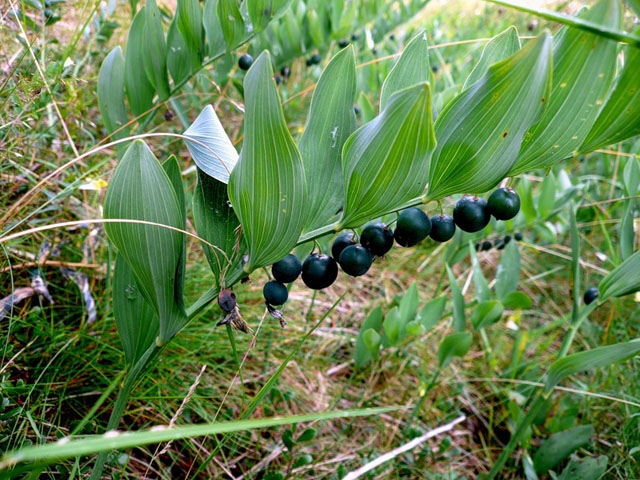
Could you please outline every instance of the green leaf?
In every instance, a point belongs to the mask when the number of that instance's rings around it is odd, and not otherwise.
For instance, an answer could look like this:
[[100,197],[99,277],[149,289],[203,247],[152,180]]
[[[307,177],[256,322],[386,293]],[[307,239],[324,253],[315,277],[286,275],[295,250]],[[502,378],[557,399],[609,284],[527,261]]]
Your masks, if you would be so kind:
[[327,43],[325,42],[324,29],[321,20],[316,9],[310,8],[307,13],[307,18],[309,30],[309,34],[311,39],[312,44],[317,47],[322,47]]
[[610,365],[610,364],[632,358],[640,353],[640,339],[635,339],[628,342],[615,344],[573,354],[557,360],[550,366],[545,384],[545,391],[549,392],[563,379],[572,374],[589,369],[594,369]]
[[341,418],[352,418],[379,415],[397,410],[402,407],[383,407],[377,408],[350,410],[342,410],[284,417],[266,418],[225,422],[218,421],[214,423],[160,428],[157,426],[147,430],[128,432],[109,432],[104,435],[91,435],[65,441],[23,448],[19,450],[5,453],[0,460],[0,469],[6,469],[22,462],[53,463],[64,459],[96,454],[103,451],[131,449],[153,444],[164,443],[176,440],[207,436],[211,437],[217,435],[241,431],[246,431],[283,425]]
[[280,16],[291,4],[293,0],[247,0],[247,6],[249,17],[252,23],[254,32],[260,32],[267,26],[272,19]]
[[417,310],[419,301],[417,285],[414,281],[405,292],[399,304],[399,313],[402,324],[405,325],[416,318]]
[[153,343],[159,332],[159,322],[157,314],[151,306],[145,299],[129,266],[122,256],[118,254],[116,258],[113,282],[113,300],[114,316],[118,332],[124,348],[126,364],[130,367],[136,363]]
[[476,291],[476,299],[481,302],[489,299],[491,295],[489,287],[479,262],[473,242],[469,242],[469,249],[473,272],[473,279]]
[[205,48],[205,40],[204,35],[202,10],[199,0],[178,0],[177,5],[177,9],[175,18],[177,22],[177,26],[185,42],[186,50],[193,66],[199,66],[204,58]]
[[618,82],[612,90],[580,149],[581,152],[590,152],[599,148],[613,144],[640,134],[640,123],[638,119],[640,115],[640,89],[637,84],[640,77],[640,48],[628,47],[625,53],[625,66],[618,78]]
[[516,290],[518,286],[521,268],[520,263],[520,254],[517,242],[512,241],[506,245],[501,256],[499,264],[496,273],[496,279],[495,288],[496,296],[499,300],[503,299],[510,293]]
[[447,367],[455,357],[463,357],[469,350],[472,342],[472,338],[471,334],[464,332],[459,332],[448,335],[439,346],[438,355],[439,366],[441,369]]
[[640,18],[640,0],[627,0],[627,2],[632,9],[638,18],[639,16]]
[[192,61],[190,55],[188,54],[186,42],[178,28],[177,17],[170,24],[167,35],[167,67],[175,85],[179,84],[190,75],[192,68]]
[[377,331],[372,328],[369,328],[363,332],[362,337],[363,343],[366,348],[369,355],[370,359],[376,359],[380,348],[382,336]]
[[492,38],[485,46],[479,61],[466,79],[463,90],[465,90],[482,78],[493,64],[497,63],[514,54],[521,48],[520,41],[517,30],[513,25],[504,31]]
[[227,46],[230,51],[240,44],[246,36],[246,28],[239,6],[238,0],[218,0],[217,9],[217,15],[224,37]]
[[[161,22],[161,15],[156,4],[156,0],[148,0],[146,4],[142,43],[143,47],[143,53],[142,57],[144,69],[149,81],[157,91],[160,101],[166,100],[170,94],[168,75],[166,62],[167,54],[166,42]],[[142,67],[139,64],[137,68]]]
[[442,317],[446,303],[446,296],[442,296],[436,298],[425,304],[418,314],[416,320],[422,324],[426,331],[430,330],[434,326],[439,322]]
[[127,113],[124,101],[125,92],[124,87],[124,59],[121,48],[117,46],[107,56],[101,66],[98,79],[97,90],[98,102],[101,115],[109,135],[120,129],[113,137],[115,140],[129,136],[129,127],[126,125],[128,121]]
[[[130,267],[143,295],[158,315],[160,323],[160,342],[165,343],[177,333],[187,321],[182,298],[180,294],[183,241],[182,234],[174,230],[140,223],[106,223],[104,229]],[[172,182],[144,142],[137,140],[130,146],[117,167],[108,189],[104,208],[105,218],[146,221],[184,230],[185,218],[182,213],[184,207],[179,204]]]
[[355,58],[353,48],[349,47],[340,51],[329,63],[323,72],[317,84],[311,103],[307,125],[299,142],[299,148],[303,160],[308,193],[307,203],[309,211],[305,229],[310,230],[325,225],[336,216],[339,209],[343,206],[344,198],[342,179],[342,149],[346,140],[356,128],[356,122],[353,106],[355,98],[356,86]]
[[490,300],[488,301],[483,301],[476,306],[471,317],[471,322],[475,329],[479,329],[493,324],[500,320],[503,312],[503,306],[499,300]]
[[144,65],[145,49],[145,32],[144,34],[146,16],[145,7],[142,7],[135,16],[129,31],[125,55],[125,86],[129,105],[135,116],[139,116],[151,109],[153,105],[153,100],[155,93],[155,88],[152,83],[148,79],[144,68],[140,68]]
[[[527,133],[524,139],[518,160],[511,175],[539,168],[550,167],[573,155],[582,144],[598,116],[599,106],[603,104],[612,81],[616,65],[616,43],[601,37],[569,27],[564,27],[554,38],[553,85],[546,109],[542,117]],[[601,21],[605,25],[616,28],[620,22],[620,7],[618,1],[603,0],[599,2],[586,12],[585,19]],[[567,124],[572,127],[567,130]]]
[[427,37],[425,32],[415,35],[407,45],[402,54],[387,76],[382,87],[380,95],[380,111],[384,110],[392,96],[403,89],[421,83],[428,82],[430,69],[429,62]]
[[363,124],[367,123],[374,119],[376,115],[375,110],[371,102],[367,96],[364,92],[360,92],[358,99],[358,105],[361,111],[361,119]]
[[540,474],[546,473],[567,458],[572,453],[578,449],[589,444],[591,438],[594,434],[594,429],[592,425],[579,426],[560,432],[556,433],[542,443],[536,452],[534,459],[534,463],[535,471]]
[[209,57],[215,57],[225,52],[227,47],[221,24],[218,15],[218,0],[206,0],[204,7],[203,18],[203,24],[207,40]]
[[406,202],[422,194],[426,183],[430,156],[435,146],[435,139],[433,130],[430,89],[429,84],[424,83],[403,90],[392,96],[387,106],[379,116],[354,132],[346,141],[343,151],[343,171],[345,190],[345,206],[340,224],[341,229],[357,227],[367,221],[398,209]]
[[238,161],[229,178],[229,197],[242,226],[250,254],[245,267],[246,272],[274,263],[290,252],[296,244],[306,220],[306,189],[302,159],[287,127],[275,84],[269,54],[265,51],[257,59],[244,79],[245,103],[244,143]]
[[297,442],[308,442],[312,440],[316,437],[317,432],[316,429],[312,428],[307,428],[297,437]]
[[619,297],[634,293],[640,290],[640,251],[638,251],[630,256],[619,265],[604,278],[601,281],[599,285],[600,300],[603,301],[610,297]]
[[[362,367],[377,357],[377,353],[379,349],[380,339],[379,333],[382,328],[383,315],[380,307],[376,307],[365,319],[361,327],[355,344],[354,359],[356,367]],[[365,341],[365,332],[372,331],[378,335],[378,341],[374,342],[375,338],[371,333],[368,333]],[[374,351],[369,347],[375,345],[373,344],[378,342],[378,346]]]
[[225,184],[229,182],[229,177],[238,160],[238,154],[211,105],[207,105],[196,119],[184,133],[186,145],[192,157],[198,168],[211,177]]
[[465,305],[464,297],[461,290],[456,281],[455,275],[447,263],[446,268],[452,295],[453,307],[453,325],[456,332],[463,332],[466,328]]
[[620,259],[625,260],[633,254],[635,250],[634,212],[636,208],[636,202],[633,198],[625,202],[624,208],[622,213],[622,217],[619,229]]
[[492,188],[509,173],[516,161],[523,137],[529,128],[540,118],[548,95],[551,82],[551,37],[546,31],[509,58],[490,67],[486,74],[447,105],[436,121],[435,129],[438,145],[434,153],[430,171],[428,199],[436,199],[456,193],[482,193]]
[[404,328],[398,307],[393,307],[386,315],[383,323],[383,327],[385,336],[388,341],[385,346],[395,346],[404,336],[405,331]]
[[556,196],[556,180],[553,172],[549,172],[543,180],[541,190],[538,199],[538,215],[541,220],[545,220],[549,218],[554,209]]
[[626,162],[625,167],[623,173],[623,178],[625,193],[628,196],[633,196],[637,195],[640,185],[640,165],[638,159],[634,157],[629,157]]
[[603,477],[607,469],[608,457],[603,455],[598,457],[588,457],[580,459],[571,459],[558,478],[558,480],[572,480],[576,479],[585,480],[598,480]]
[[227,185],[215,179],[198,169],[198,179],[193,196],[193,213],[195,227],[199,237],[216,246],[216,249],[202,243],[204,252],[218,286],[220,288],[222,278],[229,267],[240,258],[240,254],[236,231],[239,225],[237,217],[228,202]]
[[529,309],[532,305],[532,300],[529,296],[522,292],[516,291],[512,291],[504,296],[501,300],[501,302],[506,309]]

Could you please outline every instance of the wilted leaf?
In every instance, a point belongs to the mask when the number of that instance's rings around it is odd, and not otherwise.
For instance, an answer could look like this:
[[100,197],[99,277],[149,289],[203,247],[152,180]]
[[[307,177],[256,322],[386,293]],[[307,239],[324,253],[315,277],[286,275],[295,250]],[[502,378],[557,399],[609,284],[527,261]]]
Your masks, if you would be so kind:
[[564,357],[553,362],[548,371],[545,386],[545,391],[551,391],[560,381],[568,376],[587,369],[594,369],[610,365],[610,364],[631,358],[640,353],[640,339],[636,339],[631,341],[597,348],[590,350],[577,353]]
[[230,174],[238,160],[238,154],[211,105],[207,105],[196,119],[183,134],[190,139],[184,141],[196,165],[205,173],[223,183],[228,184]]
[[430,91],[429,84],[423,83],[403,90],[392,96],[385,110],[375,119],[358,129],[346,141],[343,151],[343,171],[345,186],[345,206],[340,225],[341,229],[357,227],[367,221],[398,209],[406,202],[422,194],[426,183],[430,157],[435,145],[433,130]]
[[456,193],[482,193],[493,187],[509,173],[516,161],[524,134],[539,119],[548,96],[551,79],[551,37],[546,31],[512,56],[490,67],[485,75],[447,105],[436,121],[435,127],[438,144],[431,163],[428,198],[436,199]]
[[405,88],[421,83],[429,81],[429,77],[430,69],[429,65],[428,46],[426,33],[422,32],[417,35],[409,42],[396,63],[387,76],[381,90],[380,97],[380,111],[384,110],[388,102],[394,94]]
[[472,338],[471,334],[464,332],[456,332],[445,337],[438,350],[438,358],[440,369],[447,367],[455,357],[463,357],[469,350],[472,342]]
[[305,229],[310,230],[327,224],[329,220],[335,218],[344,201],[342,177],[342,148],[346,140],[356,128],[356,121],[353,108],[356,88],[355,61],[353,48],[344,48],[329,63],[323,72],[317,84],[311,104],[308,121],[299,143],[299,148],[303,160],[308,191],[307,205],[309,210]]
[[259,267],[269,265],[279,260],[291,251],[296,244],[306,219],[306,189],[302,159],[287,127],[273,77],[270,56],[265,51],[257,59],[245,77],[245,106],[244,141],[238,162],[232,172],[229,181],[229,198],[242,225],[243,233],[247,241],[249,253],[245,271],[249,272]]
[[144,29],[146,16],[145,7],[142,7],[139,12],[135,16],[129,31],[125,55],[125,86],[130,108],[136,116],[138,116],[149,110],[153,105],[153,98],[155,94],[155,88],[147,77],[144,69],[145,43]]
[[[187,322],[183,301],[179,294],[181,260],[183,252],[183,239],[181,233],[162,227],[136,223],[106,223],[105,229],[109,237],[129,266],[143,295],[158,315],[160,323],[160,340],[165,343]],[[104,207],[105,217],[109,219],[122,219],[146,221],[181,229],[185,229],[185,220],[171,181],[152,153],[143,141],[137,140],[130,146],[117,167],[108,189]]]
[[[98,100],[100,112],[107,131],[111,134],[120,128],[126,125],[128,120],[126,108],[124,102],[125,90],[124,83],[125,63],[121,48],[117,46],[106,57],[100,69],[98,80],[97,89]],[[129,135],[129,127],[124,127],[114,135],[115,140]]]
[[534,459],[535,472],[542,474],[547,472],[563,461],[572,453],[578,449],[589,444],[591,438],[594,434],[594,429],[592,425],[582,425],[555,434],[543,442],[536,452]]
[[488,42],[484,48],[480,59],[465,81],[463,88],[465,90],[479,80],[485,75],[490,66],[516,53],[521,47],[517,30],[513,25],[508,29],[497,35]]
[[[615,42],[593,34],[565,26],[554,38],[553,85],[545,112],[539,120],[527,133],[524,139],[517,163],[512,171],[512,175],[542,167],[549,167],[573,155],[582,144],[597,117],[600,107],[604,102],[615,72],[617,46]],[[620,22],[620,6],[618,1],[603,0],[599,2],[586,12],[584,16],[586,20],[597,21],[603,25],[617,28]],[[566,125],[571,125],[569,131]]]

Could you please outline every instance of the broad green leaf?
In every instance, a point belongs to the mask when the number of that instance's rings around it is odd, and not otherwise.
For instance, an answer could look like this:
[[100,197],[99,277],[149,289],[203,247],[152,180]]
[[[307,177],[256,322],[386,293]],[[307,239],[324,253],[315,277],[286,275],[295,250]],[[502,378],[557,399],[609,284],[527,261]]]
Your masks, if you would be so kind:
[[545,390],[549,392],[562,380],[568,376],[584,370],[600,368],[611,364],[617,362],[632,358],[640,353],[640,339],[635,339],[628,342],[615,344],[573,354],[557,360],[550,366],[545,384]]
[[254,32],[259,32],[265,29],[271,20],[280,16],[291,4],[293,0],[246,0],[249,17],[252,23]]
[[634,210],[635,212],[637,202],[633,199],[629,199],[625,203],[619,228],[619,238],[621,259],[625,260],[633,254],[635,250],[635,236],[634,225],[635,221]]
[[197,66],[201,64],[205,53],[205,40],[203,24],[202,11],[199,0],[178,0],[176,14],[177,26],[185,42],[187,55],[190,57],[192,65]]
[[465,332],[458,332],[448,335],[442,342],[438,350],[438,356],[439,366],[441,369],[447,367],[455,357],[463,357],[469,351],[472,341],[472,335]]
[[475,329],[483,328],[491,325],[500,320],[503,312],[503,306],[499,300],[487,300],[477,304],[471,317],[471,322]]
[[483,272],[474,246],[472,242],[469,242],[469,249],[473,272],[473,279],[476,291],[476,297],[479,302],[490,300],[489,299],[491,295],[489,287]]
[[640,18],[640,0],[627,0],[627,1],[629,5],[632,9],[635,12],[636,16]]
[[501,300],[501,302],[506,309],[529,309],[532,305],[532,300],[529,296],[522,292],[516,291],[512,291],[504,296]]
[[230,50],[239,45],[244,39],[247,34],[245,24],[239,6],[238,0],[218,0],[217,5],[217,14],[227,47]]
[[[143,47],[143,53],[142,57],[144,69],[149,81],[157,91],[160,101],[166,100],[170,94],[168,75],[166,62],[167,52],[165,37],[162,27],[161,20],[161,15],[156,4],[156,0],[148,0],[146,4],[142,43]],[[137,68],[142,67],[139,64]]]
[[623,173],[623,178],[625,193],[628,196],[633,196],[637,195],[640,185],[640,167],[639,160],[634,157],[628,157]]
[[453,325],[456,332],[464,332],[466,328],[465,305],[464,297],[461,290],[456,281],[455,275],[447,263],[446,268],[449,281],[449,285],[452,294],[453,308]]
[[[160,341],[165,344],[186,322],[183,300],[179,294],[183,247],[182,234],[172,229],[138,223],[106,223],[105,229],[109,237],[129,266],[138,283],[141,292],[158,315],[160,323]],[[130,146],[117,167],[108,189],[104,207],[105,218],[146,221],[184,230],[186,220],[182,213],[184,207],[180,207],[172,182],[144,142],[137,140]]]
[[606,472],[608,461],[608,456],[603,455],[598,457],[587,457],[580,459],[571,459],[558,478],[558,480],[572,480],[576,479],[585,480],[598,480],[602,478]]
[[145,299],[129,266],[122,256],[118,254],[116,258],[113,282],[113,302],[114,316],[118,332],[124,348],[126,364],[130,367],[135,364],[153,343],[158,335],[159,331],[159,323],[157,314],[152,307]]
[[[365,319],[361,327],[356,341],[354,355],[354,359],[356,367],[363,367],[375,357],[373,353],[365,341],[364,334],[367,331],[371,330],[379,334],[382,328],[383,314],[380,307],[376,307]],[[369,343],[373,340],[372,334],[367,334],[370,338],[368,339]]]
[[540,194],[539,195],[537,204],[538,208],[538,216],[541,220],[545,220],[550,216],[554,209],[556,194],[556,184],[554,172],[549,172],[543,180]]
[[319,47],[326,45],[324,33],[324,29],[322,25],[321,20],[316,9],[310,8],[307,14],[307,18],[309,30],[309,34],[313,45]]
[[538,449],[534,457],[534,466],[537,473],[542,474],[547,472],[559,464],[563,461],[576,450],[589,444],[592,436],[594,435],[594,429],[592,425],[582,425],[560,432],[556,433],[544,441]]
[[6,469],[23,462],[36,462],[40,464],[53,463],[64,459],[96,454],[103,451],[131,449],[149,445],[205,436],[211,437],[223,434],[241,431],[246,431],[277,426],[311,422],[341,418],[347,419],[364,416],[372,416],[397,411],[400,407],[381,407],[350,410],[341,410],[283,417],[265,418],[224,422],[217,421],[213,423],[160,428],[157,426],[147,430],[127,432],[109,432],[103,435],[92,435],[41,445],[28,447],[15,451],[5,453],[0,460],[0,469]]
[[188,54],[186,42],[178,28],[176,16],[169,26],[167,34],[167,67],[175,85],[179,84],[188,77],[192,70],[192,60],[190,55]]
[[360,109],[361,120],[363,124],[367,123],[374,119],[376,115],[375,110],[371,102],[367,96],[364,92],[360,92],[358,99],[358,105]]
[[426,33],[422,32],[417,35],[409,42],[396,63],[387,76],[381,90],[380,97],[380,111],[384,109],[393,95],[403,89],[419,83],[428,82],[430,78],[430,72],[427,37]]
[[514,54],[521,48],[521,46],[517,30],[513,25],[508,29],[497,35],[485,45],[480,59],[467,78],[463,87],[463,91],[468,88],[482,78],[493,64],[497,63]]
[[517,242],[512,241],[506,245],[501,256],[499,264],[496,273],[496,277],[495,290],[497,299],[502,300],[510,293],[516,290],[519,282],[521,266],[520,265],[520,254]]
[[442,317],[446,303],[446,296],[442,296],[434,299],[427,303],[419,312],[416,320],[422,324],[426,331],[430,330],[434,326],[439,322]]
[[317,84],[312,100],[307,124],[298,145],[302,156],[308,192],[307,204],[309,209],[305,229],[309,231],[327,224],[330,220],[335,218],[344,201],[342,178],[342,149],[346,140],[356,128],[356,122],[353,106],[355,98],[356,85],[354,52],[351,46],[340,51],[329,63],[323,72]]
[[436,121],[435,129],[438,145],[433,155],[430,172],[428,198],[437,199],[456,193],[482,193],[492,188],[509,173],[516,161],[523,137],[529,128],[540,118],[548,95],[551,82],[551,37],[546,31],[509,58],[490,67],[481,78],[447,105]]
[[296,244],[306,220],[306,189],[302,159],[287,127],[273,76],[269,53],[265,51],[258,57],[246,76],[244,81],[245,103],[244,142],[238,161],[229,178],[229,197],[242,226],[249,250],[245,271],[250,272],[255,269],[278,261],[291,251]]
[[206,174],[225,184],[229,182],[229,176],[238,161],[238,154],[211,105],[207,105],[196,119],[184,133],[183,135],[190,138],[185,140],[186,145],[196,165]]
[[97,88],[98,103],[101,115],[106,128],[110,135],[122,127],[114,136],[115,140],[129,135],[129,128],[125,126],[128,121],[126,108],[124,102],[125,91],[124,80],[125,63],[121,48],[117,46],[107,56],[103,62],[99,74]]
[[417,285],[414,281],[409,287],[404,294],[399,304],[399,311],[401,322],[405,326],[409,321],[413,321],[416,317],[419,300]]
[[135,16],[129,31],[125,55],[125,86],[129,105],[135,116],[139,116],[151,109],[155,92],[155,88],[148,78],[143,67],[145,52],[145,38],[144,29],[146,16],[145,7],[142,7]]
[[[516,164],[512,172],[513,175],[538,168],[549,167],[571,156],[579,149],[596,120],[600,107],[604,102],[615,72],[617,46],[615,42],[574,28],[564,27],[554,38],[553,84],[545,112],[538,122],[527,132]],[[617,28],[620,22],[620,6],[618,0],[601,0],[584,14],[586,20],[596,20],[605,25]]]
[[603,301],[610,297],[621,297],[635,292],[640,290],[640,251],[637,251],[626,259],[605,277],[601,281],[599,285],[600,300]]
[[404,336],[404,328],[398,307],[393,307],[386,315],[383,324],[384,333],[386,338],[385,346],[395,346]]
[[366,347],[370,355],[373,359],[377,358],[377,354],[379,350],[381,343],[381,336],[375,329],[369,328],[363,332],[362,337],[363,343]]
[[403,90],[393,95],[384,111],[376,118],[354,132],[346,141],[343,151],[343,171],[345,190],[345,206],[340,224],[341,228],[354,228],[372,219],[400,208],[406,202],[422,194],[426,183],[430,157],[435,145],[433,127],[429,84],[423,83]]
[[206,35],[208,47],[208,57],[215,57],[225,52],[227,47],[221,24],[219,19],[217,6],[219,0],[206,0],[203,13],[203,24]]
[[206,244],[202,244],[207,260],[214,275],[215,280],[219,287],[223,275],[227,268],[239,258],[238,243],[236,232],[239,222],[232,208],[228,203],[227,185],[215,179],[198,169],[198,179],[193,196],[193,213],[195,226],[198,236],[217,247],[213,248]]
[[640,134],[640,91],[638,79],[640,75],[640,48],[627,47],[624,68],[619,76],[618,82],[612,90],[583,144],[580,148],[580,152],[590,152],[596,149],[613,144]]

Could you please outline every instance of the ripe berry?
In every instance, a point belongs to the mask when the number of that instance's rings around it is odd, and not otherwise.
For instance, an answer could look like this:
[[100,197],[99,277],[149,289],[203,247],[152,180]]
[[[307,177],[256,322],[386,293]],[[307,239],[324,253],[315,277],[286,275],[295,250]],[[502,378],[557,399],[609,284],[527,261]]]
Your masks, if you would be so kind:
[[588,305],[590,304],[597,299],[599,295],[599,291],[597,287],[591,287],[586,290],[583,297],[584,303]]
[[226,313],[230,313],[235,309],[236,305],[236,298],[235,294],[232,290],[228,289],[222,289],[218,296],[218,303],[221,309]]
[[524,238],[522,233],[518,232],[514,234],[514,239],[517,241],[522,241],[523,239]]
[[508,220],[514,218],[520,210],[520,199],[516,191],[510,188],[497,188],[490,196],[487,203],[490,214],[499,220]]
[[353,232],[345,232],[337,236],[332,245],[332,255],[334,259],[338,258],[343,250],[348,246],[356,244],[356,240],[355,236]]
[[429,235],[434,241],[441,242],[445,242],[453,238],[456,228],[453,218],[451,216],[444,214],[439,214],[431,218],[431,230]]
[[372,255],[379,256],[383,256],[392,248],[394,240],[394,235],[392,230],[387,227],[383,222],[375,222],[365,226],[360,236],[360,241],[363,247],[367,249]]
[[351,276],[360,276],[365,274],[371,266],[373,258],[370,252],[361,245],[352,245],[345,248],[340,255],[338,262],[344,272]]
[[302,267],[302,263],[295,254],[289,254],[279,261],[273,264],[272,269],[272,274],[276,281],[283,283],[289,283],[295,281],[301,273]]
[[454,208],[453,216],[455,224],[463,231],[473,233],[481,230],[488,225],[491,216],[485,199],[476,196],[468,195],[459,199]]
[[263,295],[266,301],[269,305],[276,306],[283,305],[288,299],[288,292],[287,287],[283,284],[279,282],[275,281],[269,281],[264,285],[263,290]]
[[302,279],[307,287],[318,290],[323,289],[329,286],[336,280],[338,273],[338,265],[334,258],[324,254],[313,253],[304,260],[302,267]]
[[339,40],[338,43],[339,48],[344,49],[342,48],[346,48],[349,44],[350,42],[347,40],[342,39],[344,40]]
[[480,251],[486,251],[490,250],[493,246],[493,245],[491,242],[491,241],[486,240],[482,242],[480,249]]
[[318,64],[321,62],[321,58],[319,54],[315,53],[313,55],[306,60],[306,65],[309,66]]
[[420,209],[415,207],[411,207],[402,211],[397,219],[396,228],[394,232],[394,237],[397,243],[402,246],[409,247],[415,245],[426,238],[429,234],[431,230],[431,221],[425,212]]
[[252,65],[254,61],[253,57],[252,56],[248,54],[244,54],[239,58],[238,65],[241,70],[248,70]]

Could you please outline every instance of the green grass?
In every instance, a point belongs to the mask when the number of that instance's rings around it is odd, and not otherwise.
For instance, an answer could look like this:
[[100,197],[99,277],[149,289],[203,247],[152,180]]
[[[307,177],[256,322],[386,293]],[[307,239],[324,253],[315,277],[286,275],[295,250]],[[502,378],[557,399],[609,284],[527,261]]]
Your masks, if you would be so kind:
[[[443,320],[423,335],[398,347],[384,349],[376,362],[358,371],[352,362],[355,340],[364,317],[378,305],[386,313],[414,281],[418,287],[420,305],[449,290],[443,266],[447,248],[427,242],[414,249],[396,248],[364,277],[349,279],[341,274],[336,285],[315,295],[297,281],[283,310],[289,325],[284,329],[264,312],[260,291],[268,276],[261,272],[236,289],[243,316],[257,336],[234,333],[236,355],[224,327],[215,327],[223,315],[214,304],[186,326],[135,389],[119,429],[132,431],[170,423],[186,397],[190,399],[175,422],[180,425],[239,419],[257,393],[296,348],[300,348],[252,415],[257,418],[366,407],[404,405],[406,410],[373,417],[315,422],[297,426],[297,434],[309,426],[317,430],[315,439],[297,445],[292,456],[281,440],[289,426],[173,442],[162,455],[163,444],[112,454],[108,467],[113,478],[255,478],[268,472],[286,474],[293,478],[337,478],[463,413],[469,419],[451,432],[428,442],[378,468],[368,478],[473,478],[489,469],[508,440],[511,427],[562,344],[571,310],[570,244],[566,206],[550,219],[503,224],[469,238],[474,241],[523,232],[521,290],[533,299],[532,309],[508,313],[483,336],[475,334],[470,352],[437,375],[437,348],[450,330],[452,304],[448,301]],[[0,323],[2,334],[0,372],[0,450],[4,452],[69,436],[103,433],[117,392],[124,359],[109,301],[113,253],[103,239],[90,259],[82,252],[88,229],[56,229],[35,233],[2,244],[0,298],[30,283],[30,271],[43,241],[62,246],[60,258],[50,258],[39,267],[55,303],[47,307],[32,299]],[[28,193],[53,170],[100,143],[105,135],[97,107],[95,87],[99,64],[113,44],[123,44],[129,19],[125,10],[107,19],[121,24],[107,44],[98,43],[95,30],[86,37],[80,35],[92,12],[82,1],[71,1],[63,6],[61,22],[28,35],[51,92],[43,85],[29,52],[14,40],[20,29],[13,20],[0,33],[0,212],[2,235],[63,221],[99,218],[104,193],[77,189],[91,177],[109,180],[116,162],[114,149],[90,156]],[[607,478],[635,478],[640,471],[638,454],[640,391],[637,358],[610,368],[572,376],[552,395],[548,413],[534,429],[530,455],[547,435],[581,424],[594,424],[597,438],[579,456],[609,455]],[[617,232],[624,194],[619,183],[628,152],[637,152],[637,142],[615,146],[614,153],[597,153],[553,169],[557,177],[565,167],[572,185],[584,184],[578,196],[583,288],[597,284],[619,254]],[[485,3],[433,2],[408,28],[425,28],[433,45],[491,37],[513,23],[526,36],[532,19]],[[593,313],[577,335],[571,352],[636,339],[639,314],[634,298],[613,299]],[[181,105],[190,120],[206,102],[216,102],[230,137],[239,143],[242,133],[241,97],[229,82],[218,96],[209,70],[196,77],[198,88],[188,89]],[[432,48],[435,92],[461,83],[480,54],[484,41]],[[295,135],[302,131],[310,94],[314,79],[299,58],[286,85],[281,86],[287,119]],[[214,282],[198,245],[189,239],[187,298],[189,305]],[[88,275],[98,310],[97,322],[88,325],[82,299],[75,285],[59,275],[59,262],[71,263]],[[84,457],[46,467],[41,478],[87,477],[95,459]],[[360,81],[375,104],[383,72],[391,66],[390,58],[359,69]],[[468,259],[455,264],[454,272],[468,302],[476,296]],[[495,249],[477,254],[487,280],[493,279],[502,253]],[[181,142],[160,140],[151,142],[158,157],[185,152]],[[159,114],[148,130],[183,132],[179,116],[167,121]],[[404,38],[405,26],[395,28],[397,39],[378,46],[378,58],[396,53]],[[527,175],[536,205],[546,171]],[[523,478],[521,465],[512,461],[501,478]],[[336,307],[300,347],[303,336],[337,303]],[[188,199],[196,176],[184,176]],[[358,64],[372,60],[371,53],[361,49]],[[413,419],[412,410],[424,394],[425,400]],[[517,332],[506,327],[507,318],[520,326]],[[534,35],[545,25],[542,21],[531,29]],[[68,54],[74,63],[70,68],[63,66]],[[450,212],[452,199],[442,206]],[[181,167],[190,165],[183,154]]]

